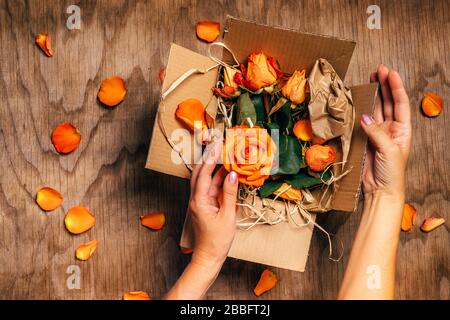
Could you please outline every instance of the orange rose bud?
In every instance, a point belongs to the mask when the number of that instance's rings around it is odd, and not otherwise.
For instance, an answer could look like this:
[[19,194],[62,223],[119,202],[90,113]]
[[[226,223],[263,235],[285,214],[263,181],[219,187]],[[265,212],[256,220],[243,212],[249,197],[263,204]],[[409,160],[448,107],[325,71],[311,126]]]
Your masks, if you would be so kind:
[[444,224],[445,223],[445,219],[444,218],[434,217],[429,217],[424,220],[420,228],[423,232],[429,232]]
[[63,123],[54,128],[52,133],[51,140],[55,148],[58,153],[65,154],[69,153],[73,151],[77,148],[80,143],[81,139],[81,135],[78,129],[73,125],[69,123]]
[[248,57],[247,68],[241,65],[242,72],[244,76],[244,80],[238,80],[240,78],[235,75],[234,80],[238,83],[242,81],[244,86],[250,90],[255,91],[263,87],[269,86],[275,83],[282,73],[279,69],[278,63],[271,57],[267,57],[264,53],[253,53]]
[[336,161],[336,154],[333,148],[329,145],[314,145],[307,149],[306,154],[306,162],[310,169],[317,172],[323,171],[326,167]]
[[162,229],[165,223],[165,213],[161,211],[156,211],[158,212],[153,212],[146,215],[140,216],[141,224],[144,226],[154,230],[158,230]]
[[429,93],[425,93],[421,104],[422,110],[425,115],[429,117],[434,117],[438,116],[441,112],[443,108],[443,102],[442,98],[438,95],[434,93],[428,92]]
[[198,38],[209,43],[210,43],[216,40],[220,33],[220,24],[219,22],[211,21],[198,21],[196,25],[196,33]]
[[123,300],[151,300],[149,294],[143,291],[133,291],[131,292],[127,292],[123,294]]
[[274,155],[276,151],[276,146],[266,129],[256,127],[250,128],[244,125],[240,125],[227,130],[224,148],[223,149],[223,166],[229,172],[233,171],[237,173],[239,182],[248,185],[255,187],[259,187],[263,185],[265,181],[269,176],[273,165]]
[[189,254],[193,253],[193,249],[191,248],[180,247],[181,252],[184,254]]
[[43,33],[36,35],[35,41],[36,43],[41,49],[48,57],[52,57],[53,55],[53,51],[51,47],[51,43],[49,34],[47,33],[41,34]]
[[274,288],[278,280],[275,274],[271,271],[267,269],[265,269],[262,273],[258,283],[257,284],[253,291],[256,296],[260,296],[261,295],[265,292]]
[[236,83],[234,79],[236,74],[240,74],[242,73],[238,70],[237,69],[226,66],[224,68],[224,86],[232,87],[233,88],[237,91],[239,88],[238,84]]
[[63,202],[63,198],[61,194],[57,191],[49,187],[42,187],[36,194],[36,202],[41,209],[45,211],[50,211],[54,210],[59,207],[62,203]]
[[114,76],[103,80],[99,90],[97,96],[100,102],[106,106],[113,107],[117,105],[123,101],[127,93],[127,89],[125,83],[123,79],[117,76]]
[[164,68],[162,68],[159,72],[158,76],[159,76],[160,85],[161,83],[162,85],[165,77],[165,73],[166,69]]
[[293,104],[297,105],[302,103],[305,99],[305,91],[307,82],[305,74],[305,70],[299,71],[296,70],[288,80],[282,89],[282,93],[284,97],[288,98]]
[[296,137],[300,140],[305,141],[310,141],[313,139],[314,135],[313,135],[311,123],[309,119],[299,119],[295,124],[293,128],[293,132]]
[[191,98],[185,100],[178,105],[175,114],[176,118],[182,122],[187,128],[194,132],[195,126],[198,125],[197,129],[202,129],[206,128],[205,108],[199,99]]
[[88,230],[94,226],[96,221],[94,215],[90,213],[88,209],[83,207],[72,207],[68,212],[65,217],[64,222],[67,230],[74,234],[79,234],[84,232]]
[[98,243],[98,241],[97,240],[93,240],[81,245],[76,249],[76,258],[79,260],[85,261],[89,259],[95,251],[97,247]]
[[404,206],[401,228],[402,231],[407,232],[411,231],[414,225],[415,225],[416,217],[416,211],[415,207],[408,203],[405,203]]

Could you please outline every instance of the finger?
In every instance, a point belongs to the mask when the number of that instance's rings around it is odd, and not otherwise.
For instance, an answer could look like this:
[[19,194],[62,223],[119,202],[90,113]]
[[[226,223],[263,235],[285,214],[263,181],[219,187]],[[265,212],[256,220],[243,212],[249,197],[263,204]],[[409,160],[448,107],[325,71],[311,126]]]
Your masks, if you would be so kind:
[[206,195],[208,192],[211,185],[212,179],[212,173],[213,173],[220,155],[222,143],[212,143],[207,146],[205,152],[202,166],[200,169],[195,187],[195,195]]
[[228,171],[223,167],[221,167],[215,174],[212,180],[212,182],[209,191],[209,195],[212,197],[216,198],[219,194],[223,184],[225,178],[228,173]]
[[396,121],[404,123],[410,124],[411,118],[411,114],[409,100],[408,96],[404,87],[403,82],[400,76],[397,71],[390,70],[388,77],[389,84],[391,89],[394,102],[394,117]]
[[199,171],[200,173],[200,171],[203,164],[201,159],[200,162],[194,166],[193,170],[192,170],[190,182],[191,190],[191,195],[195,193],[195,187],[197,182]]
[[378,80],[377,74],[376,72],[372,72],[370,76],[370,81],[371,83],[379,81]]
[[393,101],[391,93],[391,89],[389,85],[388,78],[389,69],[385,66],[381,64],[380,64],[378,68],[378,77],[381,87],[382,94],[383,100],[383,109],[384,119],[387,120],[393,120]]
[[379,125],[376,124],[373,118],[366,114],[363,114],[361,118],[361,124],[363,129],[367,135],[370,141],[377,151],[382,153],[386,153],[394,144],[390,137],[381,129]]
[[[382,105],[381,96],[380,98],[381,90],[379,85],[377,91],[377,92],[374,109],[374,117],[375,121],[377,124],[381,124],[384,120]],[[370,76],[370,82],[373,83],[378,82],[378,76],[377,72],[373,72]]]
[[223,200],[221,208],[219,214],[231,214],[235,219],[236,213],[236,206],[238,186],[238,178],[236,172],[232,171],[226,177],[224,181],[223,188]]

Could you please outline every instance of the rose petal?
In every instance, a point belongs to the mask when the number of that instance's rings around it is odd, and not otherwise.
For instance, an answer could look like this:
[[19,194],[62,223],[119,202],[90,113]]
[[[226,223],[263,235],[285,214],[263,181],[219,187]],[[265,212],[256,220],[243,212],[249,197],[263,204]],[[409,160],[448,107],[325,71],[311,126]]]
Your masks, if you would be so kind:
[[160,69],[159,74],[159,78],[160,84],[164,84],[163,83],[165,77],[165,73],[166,69],[165,68],[161,68],[163,69]]
[[333,148],[329,145],[314,145],[307,149],[305,156],[305,159],[307,164],[311,170],[318,172],[325,170],[326,167],[336,161],[336,153]]
[[123,300],[151,300],[149,294],[143,291],[133,291],[131,292],[127,292],[123,294]]
[[411,231],[414,225],[415,225],[416,215],[416,211],[415,207],[408,203],[405,203],[404,206],[401,228],[402,231],[407,232]]
[[281,198],[292,201],[298,201],[302,200],[303,196],[301,190],[293,187],[291,186],[288,190],[289,185],[287,183],[283,183],[275,192],[272,193],[275,195],[279,195]]
[[117,76],[114,76],[103,80],[97,96],[100,102],[109,107],[115,106],[122,102],[126,96],[127,90],[125,83],[123,79]]
[[436,217],[429,217],[424,220],[420,228],[423,232],[428,232],[432,231],[445,223],[445,219],[444,218]]
[[98,243],[98,241],[97,240],[93,240],[86,243],[80,245],[76,250],[76,258],[80,260],[85,261],[89,259],[95,251],[97,247]]
[[220,33],[220,24],[219,22],[211,21],[198,21],[196,25],[196,33],[198,38],[207,42],[212,42],[216,40]]
[[78,129],[73,125],[69,123],[63,123],[54,128],[52,133],[51,140],[55,148],[58,153],[66,154],[72,152],[77,148],[80,143],[81,139],[81,135]]
[[429,117],[434,117],[438,116],[441,112],[443,108],[443,102],[442,98],[438,95],[434,93],[428,92],[429,93],[425,93],[421,104],[422,110],[425,115]]
[[276,275],[271,271],[267,269],[265,269],[262,273],[260,278],[256,286],[253,291],[256,296],[260,296],[261,295],[265,292],[274,288],[278,280],[277,279]]
[[194,98],[190,98],[183,101],[178,105],[176,110],[175,115],[185,126],[193,132],[196,124],[200,124],[201,128],[200,129],[206,128],[205,109],[203,105],[199,100]]
[[50,211],[54,210],[59,207],[62,203],[63,202],[63,198],[61,194],[57,191],[49,187],[42,187],[36,194],[36,202],[41,209],[45,211]]
[[165,213],[161,211],[156,211],[158,212],[153,212],[146,215],[140,217],[141,223],[142,225],[154,230],[158,230],[162,229],[165,223]]
[[47,33],[41,33],[36,36],[35,41],[36,43],[41,49],[48,57],[52,57],[53,55],[53,51],[51,47],[51,43],[49,34]]
[[293,132],[296,137],[300,140],[305,141],[310,141],[313,139],[313,135],[311,123],[309,119],[301,119],[296,122],[293,128]]
[[88,230],[94,226],[96,221],[94,215],[91,214],[87,208],[81,207],[72,207],[68,212],[65,217],[64,222],[67,230],[74,234],[79,234],[84,232]]

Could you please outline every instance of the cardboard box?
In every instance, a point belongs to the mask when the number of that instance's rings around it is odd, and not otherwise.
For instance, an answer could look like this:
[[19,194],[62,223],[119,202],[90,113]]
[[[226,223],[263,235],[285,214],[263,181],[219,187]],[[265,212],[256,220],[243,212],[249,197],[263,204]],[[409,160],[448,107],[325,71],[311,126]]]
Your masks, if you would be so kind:
[[[317,58],[325,58],[331,63],[340,77],[344,80],[356,43],[352,41],[262,25],[227,16],[224,32],[224,43],[232,49],[239,61],[245,61],[250,53],[260,51],[277,58],[285,72],[292,72],[296,69],[306,69],[308,74]],[[238,230],[229,254],[230,257],[297,271],[304,271],[313,229],[312,224],[302,228],[295,227],[288,223],[281,223],[276,225],[259,225],[247,231]],[[351,87],[356,117],[348,163],[352,168],[351,172],[339,181],[339,187],[332,203],[333,209],[351,212],[355,211],[360,190],[361,174],[364,161],[367,139],[360,126],[358,120],[362,113],[372,113],[378,84],[366,84]],[[209,113],[215,115],[217,104],[211,90],[215,84],[217,76],[217,68],[207,73],[191,76],[161,102],[159,108],[165,111],[161,115],[166,131],[170,135],[172,131],[183,126],[175,119],[174,113],[179,102],[185,99],[194,97],[202,101]],[[161,132],[160,128],[155,121],[146,168],[188,179],[191,173],[180,160],[178,165],[172,162],[172,149]],[[179,77],[191,68],[205,69],[215,64],[211,59],[172,43],[166,73],[162,88],[163,92]],[[190,221],[187,216],[180,245],[184,247],[192,247],[194,242]],[[224,61],[231,62],[231,56],[225,50],[223,57]]]

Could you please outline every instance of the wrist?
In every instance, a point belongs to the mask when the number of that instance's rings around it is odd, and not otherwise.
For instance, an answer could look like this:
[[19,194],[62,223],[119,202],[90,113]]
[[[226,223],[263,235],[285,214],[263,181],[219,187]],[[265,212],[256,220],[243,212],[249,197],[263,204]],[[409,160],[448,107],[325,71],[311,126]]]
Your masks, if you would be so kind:
[[191,263],[193,265],[206,270],[215,271],[219,272],[226,258],[226,256],[224,257],[214,256],[207,254],[204,252],[200,250],[194,250],[194,252],[192,256]]

